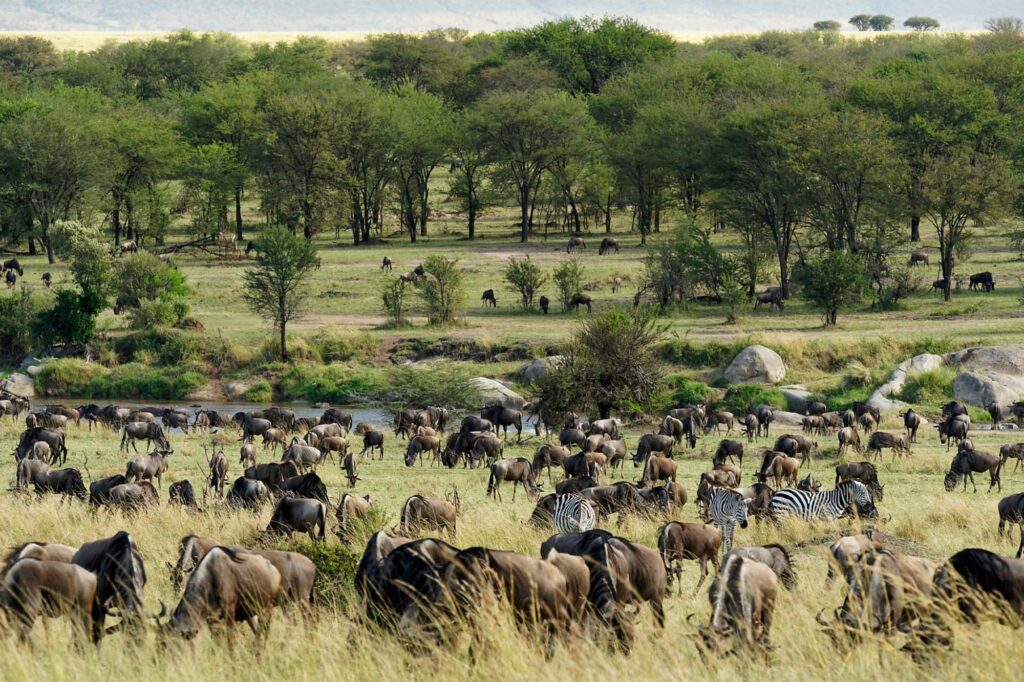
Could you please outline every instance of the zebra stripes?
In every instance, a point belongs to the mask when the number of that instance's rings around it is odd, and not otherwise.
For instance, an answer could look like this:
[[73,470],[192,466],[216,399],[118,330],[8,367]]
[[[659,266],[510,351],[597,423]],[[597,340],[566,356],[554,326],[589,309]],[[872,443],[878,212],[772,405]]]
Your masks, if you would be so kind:
[[747,519],[747,501],[737,492],[726,488],[712,487],[710,491],[710,496],[708,502],[708,511],[712,524],[722,530],[726,553],[732,549],[733,535],[736,525],[746,529],[748,524]]
[[572,494],[557,495],[552,515],[553,523],[557,532],[563,534],[589,531],[596,527],[596,515],[590,503],[580,495]]
[[805,520],[817,518],[828,519],[836,519],[847,513],[854,502],[861,511],[871,510],[872,506],[872,499],[865,485],[859,481],[850,480],[840,483],[834,490],[815,493],[789,488],[778,491],[771,499],[768,509],[771,516],[776,519],[784,515],[792,515]]

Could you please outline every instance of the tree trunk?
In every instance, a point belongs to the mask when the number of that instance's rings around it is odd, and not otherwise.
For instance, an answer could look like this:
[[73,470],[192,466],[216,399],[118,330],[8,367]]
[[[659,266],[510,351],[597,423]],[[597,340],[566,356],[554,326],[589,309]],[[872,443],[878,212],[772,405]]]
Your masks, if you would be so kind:
[[520,194],[521,222],[521,243],[526,243],[528,239],[530,215],[530,199],[528,187],[520,187]]
[[783,299],[789,299],[789,284],[788,261],[788,253],[783,250],[779,250],[778,255],[780,271],[780,286],[782,293]]
[[610,197],[609,197],[603,211],[604,215],[604,224],[606,233],[611,234],[612,230],[611,212],[611,201]]
[[313,205],[308,201],[302,201],[303,219],[303,232],[304,236],[307,240],[313,238]]
[[476,209],[471,205],[468,212],[468,234],[470,239],[474,239],[475,235]]
[[236,241],[244,241],[243,230],[243,224],[241,204],[241,188],[237,188],[235,192],[235,233]]
[[280,337],[280,344],[282,361],[288,362],[288,353],[286,343],[286,322],[282,321],[279,323]]
[[610,418],[611,408],[610,404],[600,403],[598,404],[599,414],[601,419],[606,419]]
[[49,264],[55,264],[55,259],[48,231],[49,225],[49,218],[45,216],[40,216],[40,240],[46,251],[47,259]]
[[910,239],[912,242],[916,242],[920,241],[920,229],[921,217],[918,215],[913,215],[911,218],[911,234]]
[[120,207],[118,203],[113,210],[111,216],[112,226],[114,238],[114,246],[116,247],[120,245],[121,232]]

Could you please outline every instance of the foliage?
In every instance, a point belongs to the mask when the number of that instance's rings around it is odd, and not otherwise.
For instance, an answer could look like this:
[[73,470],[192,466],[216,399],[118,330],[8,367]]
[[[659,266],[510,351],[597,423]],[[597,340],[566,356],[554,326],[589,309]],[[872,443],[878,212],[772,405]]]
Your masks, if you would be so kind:
[[691,405],[708,402],[714,394],[711,388],[704,383],[699,381],[684,380],[677,385],[672,393],[672,399],[675,404],[682,405]]
[[22,287],[20,291],[12,292],[6,296],[0,296],[0,317],[4,322],[0,327],[0,359],[11,361],[19,361],[31,352],[33,347],[32,322],[41,309],[41,303],[32,296],[28,288]]
[[289,367],[280,379],[283,400],[300,400],[310,402],[327,402],[335,404],[349,404],[372,400],[388,388],[388,379],[384,372],[375,368],[355,365],[337,364],[322,366],[303,364],[296,364]]
[[465,291],[462,274],[457,267],[458,260],[438,255],[431,255],[422,263],[425,274],[417,283],[417,289],[427,308],[429,323],[434,324],[448,324],[457,320],[463,312],[465,301]]
[[273,390],[271,384],[265,380],[259,380],[246,389],[242,396],[245,401],[258,404],[266,404],[271,402],[273,397]]
[[137,332],[119,337],[114,341],[114,348],[122,362],[133,362],[138,354],[145,354],[155,359],[158,364],[174,368],[186,368],[194,366],[202,357],[204,344],[203,339],[195,334],[162,326],[153,326]]
[[813,23],[814,30],[819,31],[835,32],[841,30],[841,23],[835,20],[820,20]]
[[182,371],[176,368],[152,368],[136,363],[121,365],[110,370],[96,364],[79,360],[63,359],[46,363],[36,378],[38,388],[44,395],[59,396],[73,395],[85,398],[165,400],[178,400],[205,383],[206,379],[196,371]]
[[127,255],[115,262],[110,285],[111,293],[118,299],[139,301],[140,306],[130,311],[131,326],[138,329],[162,325],[171,325],[179,323],[188,315],[189,307],[185,300],[189,293],[184,274],[172,264],[163,262],[156,256],[146,251]]
[[901,392],[899,398],[908,403],[919,405],[938,405],[947,401],[951,398],[955,373],[951,368],[943,367],[937,369],[909,374]]
[[58,290],[53,307],[38,314],[31,324],[32,334],[44,347],[59,344],[66,347],[83,346],[92,341],[95,334],[96,317],[100,311],[99,302],[93,297],[86,294],[77,293],[69,289]]
[[279,333],[280,353],[283,360],[288,360],[286,333],[287,324],[301,315],[306,297],[306,282],[315,265],[316,250],[308,240],[296,237],[283,227],[272,227],[264,232],[256,242],[256,265],[243,273],[243,297],[251,310],[274,324]]
[[941,26],[935,18],[920,16],[914,16],[905,20],[903,25],[913,30],[923,32],[937,29]]
[[835,325],[839,310],[861,300],[868,288],[868,271],[862,259],[856,255],[837,251],[831,251],[807,262],[800,272],[800,277],[803,284],[801,295],[822,310],[826,325]]
[[406,324],[405,315],[405,290],[406,282],[397,276],[386,278],[382,286],[382,295],[383,307],[387,315],[389,324],[395,327],[399,327]]
[[751,384],[737,384],[729,386],[722,400],[716,404],[716,409],[729,411],[739,416],[745,415],[751,408],[759,404],[767,404],[782,410],[788,409],[785,397],[780,390]]
[[672,339],[665,344],[664,354],[667,360],[689,368],[702,369],[719,367],[732,360],[749,342],[745,340],[728,343],[713,341],[701,344],[696,344],[686,339],[680,340]]
[[577,257],[573,256],[557,266],[553,274],[552,278],[559,292],[559,298],[563,310],[567,310],[573,296],[582,291],[583,278],[585,269]]
[[504,281],[520,294],[522,308],[527,309],[532,308],[535,297],[548,278],[548,274],[542,272],[538,266],[531,262],[529,255],[520,260],[513,257],[509,258],[508,263],[504,271]]

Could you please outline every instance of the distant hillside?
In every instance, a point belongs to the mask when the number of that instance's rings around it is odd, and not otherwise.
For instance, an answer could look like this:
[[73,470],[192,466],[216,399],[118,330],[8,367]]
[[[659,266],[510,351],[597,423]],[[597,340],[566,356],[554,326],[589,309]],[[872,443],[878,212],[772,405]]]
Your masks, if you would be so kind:
[[486,3],[475,0],[241,0],[230,2],[183,0],[0,0],[0,30],[79,31],[171,30],[187,27],[197,30],[248,31],[420,31],[453,25],[471,30],[495,30],[535,24],[548,19],[585,15],[625,15],[666,31],[746,32],[773,29],[795,29],[809,27],[814,20],[833,18],[843,22],[856,13],[885,13],[897,18],[897,27],[909,15],[935,16],[946,30],[979,30],[987,17],[1024,14],[1020,0],[978,0],[964,4],[937,0],[838,0],[826,4],[816,0],[637,0],[630,2],[611,0],[502,0]]

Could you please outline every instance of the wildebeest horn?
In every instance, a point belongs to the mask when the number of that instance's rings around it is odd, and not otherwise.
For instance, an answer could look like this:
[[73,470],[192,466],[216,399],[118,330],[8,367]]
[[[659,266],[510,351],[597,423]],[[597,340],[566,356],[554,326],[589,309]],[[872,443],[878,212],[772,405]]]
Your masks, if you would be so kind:
[[816,615],[816,621],[821,625],[826,627],[830,627],[830,623],[821,615],[825,609],[823,607]]
[[160,600],[160,607],[161,605],[160,611],[157,615],[153,616],[155,620],[159,621],[161,619],[167,616],[167,607],[163,600]]
[[687,623],[690,623],[693,617],[694,617],[698,614],[695,613],[691,613],[686,616],[686,619]]
[[888,514],[884,521],[889,524],[892,520],[892,515],[890,514]]

